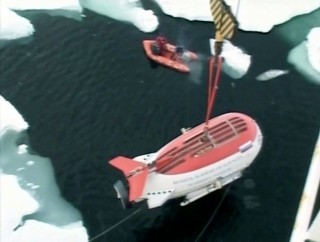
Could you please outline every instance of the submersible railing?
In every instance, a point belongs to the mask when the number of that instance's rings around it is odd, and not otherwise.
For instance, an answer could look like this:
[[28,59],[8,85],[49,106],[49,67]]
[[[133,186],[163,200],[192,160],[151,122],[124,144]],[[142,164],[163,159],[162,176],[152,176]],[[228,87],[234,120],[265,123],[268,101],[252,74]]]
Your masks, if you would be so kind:
[[318,139],[316,143],[312,158],[306,180],[304,188],[297,213],[295,223],[291,235],[290,242],[304,242],[305,240],[317,242],[320,242],[320,211],[314,211],[318,213],[317,214],[314,221],[310,222],[313,210],[314,210],[315,202],[319,188],[320,180],[320,133],[319,131]]

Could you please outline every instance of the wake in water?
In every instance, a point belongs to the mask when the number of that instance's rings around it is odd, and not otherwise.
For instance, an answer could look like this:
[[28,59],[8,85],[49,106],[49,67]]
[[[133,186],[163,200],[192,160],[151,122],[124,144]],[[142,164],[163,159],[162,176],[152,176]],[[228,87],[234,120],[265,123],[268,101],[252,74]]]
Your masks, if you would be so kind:
[[184,26],[182,26],[178,31],[176,40],[176,44],[177,46],[181,46],[185,48],[190,45],[191,39],[190,41],[190,36],[188,39],[186,32],[187,30],[188,32],[188,27]]
[[205,60],[208,58],[204,55],[199,53],[195,53],[197,54],[199,59],[196,61],[190,61],[187,63],[189,68],[190,68],[190,72],[188,76],[188,79],[193,83],[199,85],[204,81],[202,76],[203,70],[205,66]]
[[[188,79],[193,83],[199,85],[203,82],[202,74],[203,72],[204,66],[206,62],[204,61],[208,58],[204,54],[198,53],[196,53],[198,57],[198,61],[186,61],[189,68],[190,68],[190,72],[188,76]],[[188,49],[188,47],[191,43],[189,42],[193,41],[191,39],[187,37],[186,31],[189,31],[189,27],[184,26],[183,27],[179,29],[179,31],[177,35],[177,41],[176,39],[177,46],[182,46],[184,49]]]

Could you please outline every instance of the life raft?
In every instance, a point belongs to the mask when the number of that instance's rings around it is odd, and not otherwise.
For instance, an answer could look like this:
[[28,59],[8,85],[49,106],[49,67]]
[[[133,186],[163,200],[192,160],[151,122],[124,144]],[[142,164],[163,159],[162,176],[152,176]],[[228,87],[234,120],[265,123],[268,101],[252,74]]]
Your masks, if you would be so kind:
[[143,46],[146,54],[151,60],[157,63],[173,69],[182,72],[187,73],[191,72],[187,64],[188,61],[193,61],[198,59],[197,55],[191,51],[185,50],[181,47],[166,43],[162,49],[162,51],[160,48],[157,44],[155,40],[144,40],[143,42]]

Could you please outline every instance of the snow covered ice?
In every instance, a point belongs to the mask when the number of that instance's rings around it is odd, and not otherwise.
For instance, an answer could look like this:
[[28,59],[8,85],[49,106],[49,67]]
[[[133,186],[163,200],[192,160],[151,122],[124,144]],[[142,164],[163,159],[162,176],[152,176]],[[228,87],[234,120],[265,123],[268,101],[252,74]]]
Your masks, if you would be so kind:
[[78,0],[57,0],[53,1],[33,0],[22,0],[24,1],[18,0],[4,0],[5,5],[12,10],[21,10],[19,11],[26,10],[54,10],[61,9],[80,12],[82,11],[82,7],[79,3]]
[[[320,0],[307,0],[303,1],[297,0],[286,1],[272,0],[267,1],[245,0],[225,0],[226,4],[230,6],[231,10],[236,17],[239,23],[239,28],[246,31],[269,32],[274,26],[285,22],[296,16],[309,13],[314,10],[320,7]],[[204,21],[213,22],[210,10],[209,1],[207,0],[175,0],[177,1],[169,0],[155,0],[165,14],[172,16],[184,18],[191,21]]]
[[[245,53],[239,48],[233,45],[230,41],[226,40],[225,39],[221,55],[224,59],[223,70],[226,74],[235,79],[238,79],[242,77],[247,73],[251,63],[251,56]],[[213,55],[215,55],[214,47],[215,41],[214,39],[210,39],[210,43],[211,53]]]
[[[2,25],[0,31],[0,39],[17,39],[30,36],[34,33],[34,28],[29,20],[20,16],[11,10],[47,10],[52,11],[61,10],[65,10],[79,14],[81,19],[83,8],[91,9],[90,10],[117,20],[131,23],[143,32],[153,32],[158,28],[159,22],[152,10],[147,10],[143,8],[139,0],[60,0],[52,1],[30,0],[18,1],[20,0],[4,0],[0,5],[1,13],[0,18]],[[251,31],[268,32],[276,25],[283,23],[296,16],[308,13],[320,7],[320,0],[310,0],[302,1],[298,0],[284,1],[271,0],[259,2],[259,4],[254,0],[226,0],[226,2],[236,16],[239,23],[239,28],[246,31]],[[163,12],[174,17],[181,17],[189,20],[206,21],[212,22],[212,18],[208,0],[155,0],[161,8]],[[280,10],[282,11],[274,11],[274,9]]]
[[29,127],[28,124],[13,106],[11,103],[6,100],[1,96],[0,97],[0,125],[0,137],[2,136],[3,132],[4,132],[8,129],[13,129],[19,132],[25,130]]
[[145,10],[142,6],[139,0],[130,1],[126,0],[79,0],[82,6],[102,15],[104,15],[117,20],[131,23],[139,29],[144,32],[152,32],[156,30],[158,26],[158,19],[154,14],[152,10]]
[[14,10],[20,10],[18,11],[29,10],[47,10],[51,11],[62,10],[66,10],[71,12],[75,12],[80,14],[82,11],[82,7],[77,0],[60,0],[52,1],[30,0],[19,1],[17,0],[2,0],[0,6],[0,20],[1,24],[0,33],[0,40],[11,40],[24,38],[32,36],[35,30],[30,20],[18,15]]
[[314,69],[320,73],[320,27],[316,28],[312,28],[307,37],[306,45],[307,47],[308,59],[311,65]]
[[[36,212],[39,207],[39,205],[26,191],[22,190],[19,184],[16,176],[10,175],[2,174],[0,175],[1,193],[1,201],[0,205],[1,209],[0,221],[1,221],[0,231],[1,241],[7,239],[11,237],[14,229],[21,223],[23,216]],[[23,206],[20,205],[23,204]]]
[[0,5],[0,18],[1,22],[0,35],[0,40],[10,40],[19,39],[32,36],[35,30],[31,22],[27,19],[18,15],[14,10],[24,11],[25,10],[38,10],[39,13],[43,13],[43,10],[47,10],[44,12],[52,15],[60,15],[77,19],[81,19],[83,17],[82,12],[84,7],[99,14],[121,21],[131,23],[143,32],[152,32],[156,30],[158,26],[158,20],[152,10],[145,10],[142,6],[139,0],[130,1],[108,0],[60,0],[52,1],[30,0],[18,1],[20,0],[3,0]]
[[0,39],[3,40],[9,40],[18,39],[26,37],[33,35],[34,31],[35,31],[33,26],[29,20],[20,16],[6,7],[1,4],[0,5],[0,21],[1,25],[0,32]]

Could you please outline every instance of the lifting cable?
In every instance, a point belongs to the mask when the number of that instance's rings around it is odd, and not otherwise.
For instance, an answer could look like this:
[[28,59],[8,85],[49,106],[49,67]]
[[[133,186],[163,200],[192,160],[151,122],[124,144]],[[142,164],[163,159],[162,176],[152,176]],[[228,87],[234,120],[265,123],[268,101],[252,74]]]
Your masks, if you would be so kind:
[[217,57],[210,58],[209,67],[209,79],[208,92],[207,109],[205,121],[205,124],[207,127],[210,116],[210,115],[213,109],[215,98],[219,83],[220,79],[221,72],[222,66],[222,57],[218,56],[215,56]]
[[[209,119],[213,108],[217,89],[219,84],[223,60],[221,56],[222,48],[224,39],[230,39],[232,38],[237,27],[237,22],[231,11],[229,6],[227,6],[223,0],[210,0],[210,9],[214,24],[215,24],[215,45],[214,43],[215,56],[210,58],[209,67],[209,76],[208,93],[207,110],[205,120],[205,133],[209,129],[207,128]],[[237,12],[238,12],[240,0],[238,0]]]
[[217,207],[213,212],[209,219],[201,231],[198,235],[194,242],[196,242],[200,241],[201,238],[205,232],[208,227],[211,223],[213,219],[216,215],[218,211],[222,205],[223,201],[225,200],[226,196],[228,193],[230,189],[230,184],[229,184],[224,193],[222,197],[219,202],[218,206]]
[[140,208],[130,214],[126,217],[121,220],[104,231],[90,239],[89,242],[93,241],[108,233],[120,225],[128,220],[136,214],[141,211],[143,207],[140,207]]

